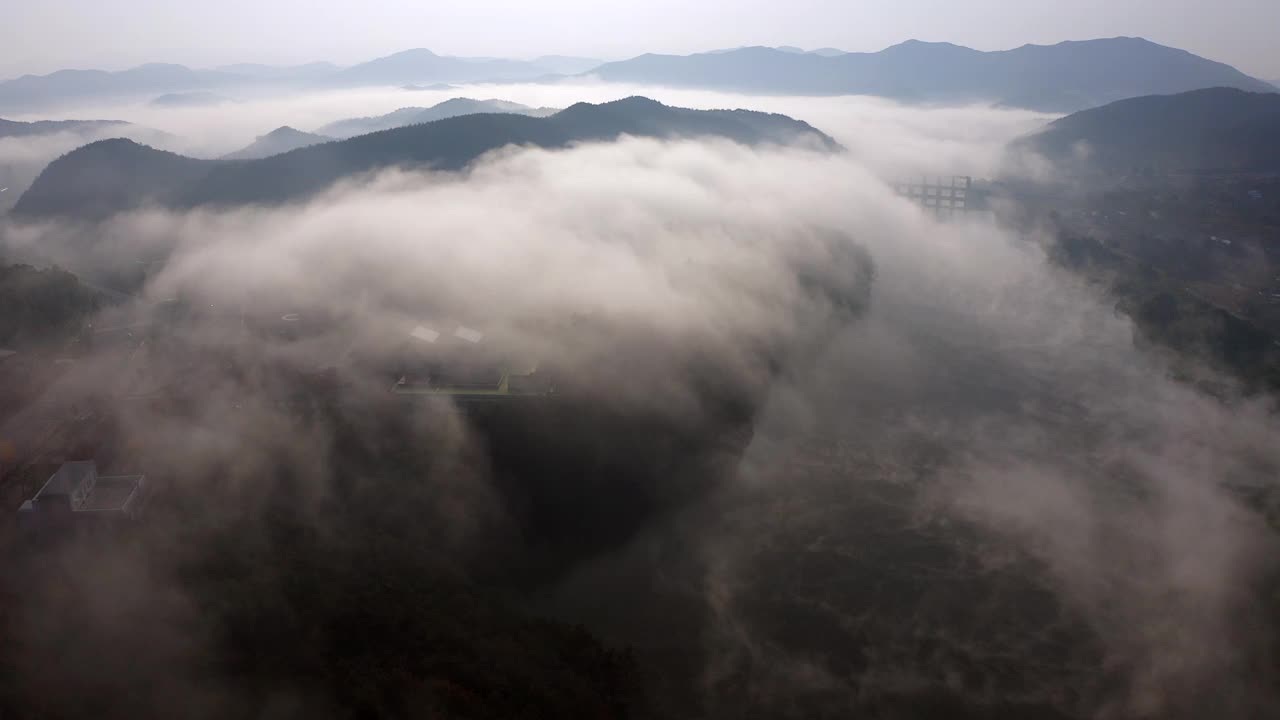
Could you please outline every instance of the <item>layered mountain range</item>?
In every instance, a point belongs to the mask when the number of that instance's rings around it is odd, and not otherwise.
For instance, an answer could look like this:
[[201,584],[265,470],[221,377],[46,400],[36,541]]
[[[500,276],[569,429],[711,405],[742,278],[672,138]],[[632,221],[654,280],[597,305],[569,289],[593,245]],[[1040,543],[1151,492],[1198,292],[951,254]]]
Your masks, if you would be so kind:
[[106,140],[83,146],[50,163],[14,207],[13,214],[20,217],[70,216],[93,219],[148,204],[179,208],[213,205],[271,204],[306,198],[347,177],[391,167],[460,171],[485,153],[510,145],[557,148],[588,141],[611,141],[623,135],[662,138],[716,137],[750,145],[798,143],[825,150],[839,149],[834,140],[804,122],[780,115],[740,110],[691,110],[666,106],[648,98],[634,97],[597,105],[581,103],[547,117],[492,113],[459,116],[372,133],[341,141],[313,145],[255,160],[201,160],[155,149],[124,139]]
[[849,53],[831,48],[806,51],[793,47],[746,47],[681,56],[648,54],[618,62],[601,63],[589,58],[550,56],[529,60],[451,57],[419,47],[344,68],[322,63],[285,67],[245,64],[202,70],[169,64],[149,64],[118,72],[67,69],[43,76],[29,75],[0,83],[0,112],[27,112],[87,100],[152,97],[177,93],[274,89],[326,89],[367,86],[437,86],[450,83],[517,82],[549,82],[588,76],[609,81],[778,94],[865,94],[917,102],[982,102],[1054,112],[1069,112],[1135,96],[1175,93],[1211,87],[1231,87],[1254,92],[1275,92],[1275,87],[1224,64],[1139,38],[1118,37],[984,52],[948,43],[908,41],[877,52]]

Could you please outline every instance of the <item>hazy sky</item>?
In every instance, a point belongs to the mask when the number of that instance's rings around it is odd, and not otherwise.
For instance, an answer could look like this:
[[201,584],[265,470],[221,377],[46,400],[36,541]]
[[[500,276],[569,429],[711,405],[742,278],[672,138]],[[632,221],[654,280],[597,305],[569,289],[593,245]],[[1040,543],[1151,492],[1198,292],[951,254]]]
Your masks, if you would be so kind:
[[987,50],[1072,39],[1134,35],[1195,52],[1269,79],[1280,78],[1280,49],[1274,41],[1280,25],[1280,0],[907,0],[455,0],[220,0],[196,3],[186,0],[3,0],[0,13],[0,77],[72,67],[118,68],[149,61],[178,62],[198,66],[241,61],[294,62],[321,60],[350,63],[412,47],[427,47],[443,54],[521,56],[556,53],[618,58],[649,51],[683,53],[742,45],[833,46],[848,50],[877,50],[906,39],[943,40]]

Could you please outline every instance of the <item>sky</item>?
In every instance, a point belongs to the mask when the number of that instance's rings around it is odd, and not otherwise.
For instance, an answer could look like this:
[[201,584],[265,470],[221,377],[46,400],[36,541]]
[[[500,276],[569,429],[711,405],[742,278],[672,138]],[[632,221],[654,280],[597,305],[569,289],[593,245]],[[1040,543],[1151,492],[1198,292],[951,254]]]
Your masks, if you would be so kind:
[[1023,0],[1015,3],[1004,0],[699,0],[471,0],[446,2],[421,0],[226,0],[198,3],[163,0],[32,0],[0,3],[0,78],[72,67],[118,69],[146,62],[174,62],[202,67],[235,62],[298,63],[319,60],[348,64],[415,47],[427,47],[441,54],[515,57],[560,54],[619,59],[647,52],[684,53],[745,45],[795,45],[807,48],[830,46],[852,51],[874,51],[908,39],[951,42],[985,50],[1099,37],[1140,36],[1230,64],[1263,79],[1280,79],[1280,48],[1273,40],[1280,23],[1280,2],[1273,0]]

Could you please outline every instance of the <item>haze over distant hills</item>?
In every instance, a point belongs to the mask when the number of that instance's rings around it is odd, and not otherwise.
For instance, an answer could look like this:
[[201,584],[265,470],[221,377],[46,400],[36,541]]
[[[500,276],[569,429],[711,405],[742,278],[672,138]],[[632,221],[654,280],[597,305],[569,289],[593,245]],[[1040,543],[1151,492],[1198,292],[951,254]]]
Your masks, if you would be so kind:
[[433,84],[421,85],[408,84],[401,86],[401,89],[409,92],[432,91],[449,91],[456,90],[458,87],[447,83],[431,83]]
[[549,65],[528,61],[482,58],[463,58],[438,55],[426,49],[419,48],[400,52],[341,70],[326,78],[326,84],[343,86],[420,84],[425,83],[453,83],[495,81],[524,81],[560,74],[553,68],[566,66],[563,59],[553,59]]
[[1178,94],[1127,99],[1058,119],[1040,132],[1016,143],[1014,150],[1031,150],[1055,162],[1059,167],[1080,172],[1119,173],[1221,171],[1280,171],[1280,94],[1248,92],[1230,88],[1214,88]]
[[277,66],[254,63],[240,63],[222,66],[213,69],[218,71],[246,77],[274,80],[315,80],[323,78],[337,72],[340,68],[332,63],[326,62],[314,62],[301,65],[285,66]]
[[918,102],[986,102],[1054,112],[1069,112],[1126,98],[1223,86],[1252,91],[1273,91],[1274,87],[1223,64],[1137,38],[1115,38],[1060,43],[1052,46],[1028,45],[1008,51],[983,52],[947,43],[906,42],[875,53],[847,53],[834,48],[754,47],[712,51],[688,56],[644,55],[629,60],[600,64],[594,59],[551,55],[529,60],[443,56],[426,49],[411,49],[341,69],[327,62],[282,67],[254,64],[226,65],[213,70],[195,70],[178,65],[150,64],[119,72],[68,70],[0,82],[0,112],[25,112],[107,98],[153,97],[158,94],[234,89],[313,89],[368,86],[438,86],[453,83],[547,81],[588,74],[611,81],[781,94],[866,94]]
[[446,171],[460,170],[485,153],[509,145],[557,148],[584,141],[611,141],[624,134],[641,137],[719,137],[746,144],[798,142],[833,151],[839,147],[832,139],[806,123],[785,116],[740,110],[701,111],[669,107],[645,98],[635,97],[598,105],[580,103],[546,118],[511,114],[483,114],[455,117],[313,146],[259,160],[239,162],[199,160],[153,149],[125,140],[99,141],[76,150],[52,162],[14,207],[14,215],[30,217],[52,216],[101,217],[149,203],[178,207],[277,203],[308,197],[344,177],[390,167],[425,168]]
[[154,144],[166,144],[173,139],[171,135],[145,127],[118,120],[67,120],[24,122],[0,118],[0,188],[8,189],[0,194],[0,213],[7,211],[34,180],[51,158],[85,143],[112,137],[127,137]]
[[1009,51],[983,52],[947,43],[906,42],[875,53],[851,53],[829,56],[760,47],[688,56],[650,55],[604,65],[591,72],[603,80],[738,91],[795,94],[865,94],[919,102],[987,102],[1052,112],[1069,112],[1130,97],[1223,86],[1263,92],[1276,89],[1227,65],[1137,38],[1111,38],[1044,46],[1028,45]]
[[26,75],[19,78],[0,83],[0,108],[8,111],[40,109],[69,105],[79,101],[124,97],[152,96],[167,93],[224,88],[246,81],[244,76],[214,70],[194,70],[180,65],[164,64],[148,64],[120,72],[110,72],[98,70],[62,70],[43,76]]
[[536,58],[531,61],[535,66],[544,69],[548,72],[569,75],[578,74],[599,66],[604,62],[598,59],[572,56],[554,55],[549,55]]
[[122,129],[130,125],[128,122],[111,120],[77,120],[41,121],[27,122],[8,120],[0,118],[0,138],[11,137],[37,136],[63,132],[84,133],[116,129]]
[[171,64],[148,64],[118,72],[95,70],[62,70],[46,75],[27,75],[0,83],[0,111],[27,112],[73,105],[77,102],[110,99],[128,99],[231,89],[292,89],[296,90],[385,85],[436,84],[487,81],[524,81],[583,72],[600,64],[595,59],[548,55],[531,61],[441,56],[424,49],[412,49],[345,68],[322,62],[293,66],[274,66],[250,63],[227,65],[211,70],[198,70]]
[[418,107],[406,107],[381,116],[354,118],[337,121],[319,128],[316,133],[333,138],[347,138],[359,135],[458,116],[482,113],[510,113],[542,117],[554,114],[559,109],[549,108],[534,108],[517,103],[494,99],[478,100],[467,98],[453,98],[428,108]]
[[172,108],[185,107],[208,107],[232,102],[231,98],[216,93],[205,91],[192,91],[188,92],[167,93],[154,98],[149,104],[155,107],[168,107]]
[[[779,46],[770,49],[793,54],[809,54],[827,57],[831,57],[839,55],[847,54],[847,51],[829,47],[812,50],[806,50],[802,48],[794,46]],[[738,47],[709,51],[709,54],[720,54],[729,53],[751,48],[753,46],[742,46]]]
[[230,160],[248,160],[264,158],[321,143],[332,141],[332,137],[300,131],[288,126],[283,126],[265,135],[259,137],[248,146],[238,151],[226,155],[221,159]]

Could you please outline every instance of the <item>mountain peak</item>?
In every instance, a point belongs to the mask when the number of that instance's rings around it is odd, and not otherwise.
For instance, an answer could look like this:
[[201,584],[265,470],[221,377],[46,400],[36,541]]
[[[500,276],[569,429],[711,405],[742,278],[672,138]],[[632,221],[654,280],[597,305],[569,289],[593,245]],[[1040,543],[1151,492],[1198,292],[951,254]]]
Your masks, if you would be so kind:
[[633,108],[655,108],[667,107],[660,102],[644,96],[635,95],[631,96],[604,104],[612,107]]
[[479,100],[468,98],[453,98],[439,103],[429,108],[421,107],[405,107],[380,116],[351,118],[334,122],[321,128],[316,132],[334,138],[346,138],[463,115],[483,113],[499,113],[544,116],[552,114],[554,110],[543,108],[533,108],[516,103],[497,99]]
[[1018,50],[1033,49],[1058,48],[1120,47],[1173,49],[1159,44],[1142,37],[1134,36],[1117,36],[1105,38],[1096,38],[1080,40],[1065,40],[1050,44],[1043,44],[1027,43],[1017,48]]
[[[89,143],[71,152],[75,153],[94,154],[120,152],[129,152],[136,148],[152,149],[131,139],[125,138],[110,138]],[[72,153],[68,153],[64,158]]]
[[975,50],[949,42],[939,41],[925,41],[917,39],[910,39],[884,49],[881,53],[893,53],[913,51],[923,51],[937,49],[955,50],[978,54],[980,51]]
[[1012,50],[985,52],[945,42],[930,42],[914,38],[874,53],[838,54],[833,61],[823,63],[820,54],[797,55],[786,50],[756,47],[680,56],[646,57],[604,64],[592,72],[605,81],[785,95],[872,95],[913,102],[984,103],[1061,113],[1102,105],[1126,97],[1183,92],[1206,87],[1226,86],[1265,92],[1274,88],[1227,65],[1135,37],[1072,41],[1048,46],[1031,45]]
[[655,100],[642,96],[631,96],[621,99],[599,103],[581,102],[576,103],[562,111],[560,114],[577,114],[587,112],[594,112],[604,108],[634,112],[640,112],[667,108],[663,104]]
[[300,134],[306,134],[301,131],[286,125],[275,129],[263,136],[260,137],[264,138],[275,138]]
[[[651,99],[637,96],[599,105],[580,104],[552,116],[535,116],[490,112],[464,117],[459,116],[374,132],[338,142],[319,137],[308,147],[272,148],[270,135],[264,137],[245,151],[226,158],[234,162],[192,159],[147,148],[128,141],[110,141],[81,148],[50,164],[15,207],[15,214],[28,217],[66,215],[95,218],[151,204],[181,208],[209,205],[272,204],[307,198],[348,177],[393,167],[459,171],[491,151],[511,145],[559,149],[581,142],[612,142],[623,136],[670,139],[714,136],[747,145],[801,142],[811,148],[839,149],[835,142],[805,123],[784,116],[741,110],[697,110],[670,108]],[[289,140],[308,135],[279,129],[271,135],[286,133]]]
[[326,142],[333,138],[322,135],[304,132],[288,126],[282,126],[264,135],[260,136],[247,147],[222,157],[227,160],[246,160],[259,159]]
[[434,58],[439,56],[430,50],[425,48],[412,48],[388,55],[383,59],[392,58],[412,58],[416,57],[427,58]]
[[[1280,128],[1273,119],[1280,116],[1280,95],[1225,87],[1214,87],[1173,94],[1130,98],[1069,115],[1054,122],[1040,132],[1018,142],[1017,150],[1031,150],[1065,170],[1122,175],[1144,167],[1163,172],[1274,172],[1280,169]],[[1076,150],[1084,143],[1094,150],[1084,158]]]

